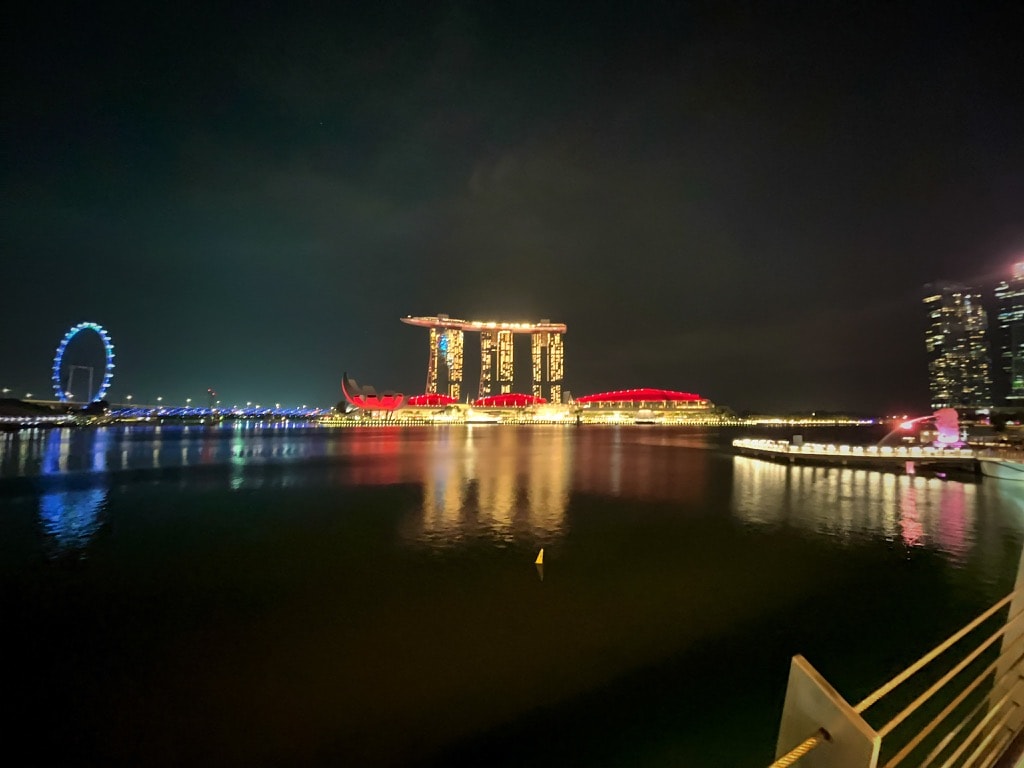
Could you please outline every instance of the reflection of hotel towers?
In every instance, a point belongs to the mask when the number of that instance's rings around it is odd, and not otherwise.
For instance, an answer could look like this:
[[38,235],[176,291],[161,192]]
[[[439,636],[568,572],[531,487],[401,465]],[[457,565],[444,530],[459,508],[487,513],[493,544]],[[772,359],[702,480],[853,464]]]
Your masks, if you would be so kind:
[[430,455],[431,467],[424,473],[423,518],[417,536],[456,544],[465,537],[486,535],[506,540],[522,534],[545,538],[562,534],[570,490],[573,443],[573,434],[557,428],[553,436],[534,430],[523,432],[487,429],[480,431],[466,430],[464,442],[453,440]]
[[554,403],[561,403],[564,374],[564,350],[562,336],[566,331],[565,324],[542,320],[536,323],[505,323],[457,320],[440,313],[435,317],[405,317],[401,322],[429,329],[429,350],[426,392],[432,394],[442,393],[459,400],[462,393],[464,335],[466,331],[480,333],[481,368],[478,397],[512,392],[514,379],[514,333],[529,333],[531,337],[532,377],[532,394]]

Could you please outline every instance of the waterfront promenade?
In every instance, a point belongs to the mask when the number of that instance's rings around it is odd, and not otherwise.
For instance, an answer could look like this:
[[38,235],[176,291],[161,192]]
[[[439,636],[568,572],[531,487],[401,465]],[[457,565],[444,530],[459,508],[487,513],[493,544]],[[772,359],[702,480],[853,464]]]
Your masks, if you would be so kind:
[[732,441],[732,445],[740,454],[766,460],[805,464],[878,469],[911,473],[918,471],[937,472],[968,472],[972,474],[978,472],[976,451],[969,447],[952,449],[938,448],[931,446],[910,446],[906,445],[890,446],[824,443],[794,443],[784,440],[739,438]]

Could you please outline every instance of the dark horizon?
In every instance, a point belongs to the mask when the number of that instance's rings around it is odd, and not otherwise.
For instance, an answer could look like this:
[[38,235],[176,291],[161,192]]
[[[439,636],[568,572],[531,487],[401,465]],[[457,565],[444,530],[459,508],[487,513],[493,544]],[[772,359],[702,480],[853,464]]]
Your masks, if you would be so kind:
[[380,389],[422,392],[426,364],[425,333],[399,323],[401,316],[435,314],[514,321],[547,318],[566,323],[566,388],[577,394],[645,386],[696,392],[736,411],[924,412],[928,405],[922,286],[946,279],[991,289],[1024,254],[1024,65],[1018,47],[1024,7],[1011,1],[940,9],[925,5],[692,3],[576,4],[441,2],[310,9],[214,6],[200,13],[169,4],[22,7],[10,16],[5,50],[3,340],[0,346],[0,387],[47,397],[53,353],[66,329],[85,320],[105,326],[118,352],[110,399],[200,401],[211,386],[228,402],[336,403],[343,371]]

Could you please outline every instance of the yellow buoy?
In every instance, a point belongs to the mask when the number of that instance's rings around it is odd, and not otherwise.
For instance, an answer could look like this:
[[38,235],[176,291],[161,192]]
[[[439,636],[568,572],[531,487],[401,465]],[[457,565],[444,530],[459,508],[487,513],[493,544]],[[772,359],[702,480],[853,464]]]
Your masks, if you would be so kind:
[[544,550],[545,549],[541,548],[537,557],[535,561],[535,564],[542,565],[543,563]]

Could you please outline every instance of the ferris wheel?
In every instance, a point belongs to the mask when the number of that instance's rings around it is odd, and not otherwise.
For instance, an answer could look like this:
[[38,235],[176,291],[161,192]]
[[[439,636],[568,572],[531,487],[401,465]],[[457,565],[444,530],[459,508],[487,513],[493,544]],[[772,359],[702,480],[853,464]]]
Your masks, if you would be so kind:
[[[114,362],[114,349],[110,337],[104,328],[96,323],[82,322],[68,330],[57,348],[53,363],[52,382],[57,400],[68,403],[72,396],[72,387],[77,372],[80,379],[85,374],[88,378],[88,387],[85,402],[96,402],[102,400],[108,389],[113,376]],[[104,357],[103,375],[97,390],[93,394],[95,366],[72,364],[65,365],[64,356],[73,339],[81,333],[88,331],[96,333],[103,345]]]

